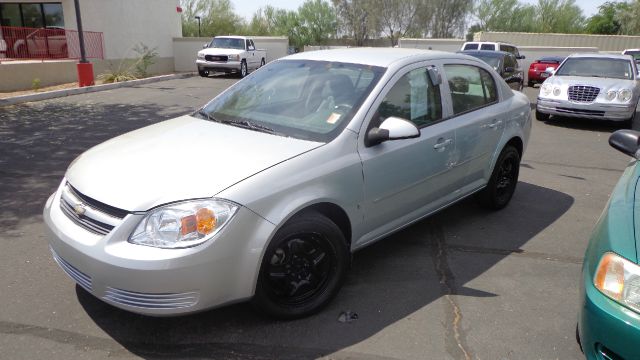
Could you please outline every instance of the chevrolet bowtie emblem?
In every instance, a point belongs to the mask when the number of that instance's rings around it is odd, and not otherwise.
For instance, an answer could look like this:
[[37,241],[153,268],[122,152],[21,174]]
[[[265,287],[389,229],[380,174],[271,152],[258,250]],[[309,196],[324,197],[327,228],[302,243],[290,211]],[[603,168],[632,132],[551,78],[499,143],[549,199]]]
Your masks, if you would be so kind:
[[79,216],[81,216],[85,214],[86,210],[85,206],[84,206],[81,204],[76,204],[73,209],[75,213]]

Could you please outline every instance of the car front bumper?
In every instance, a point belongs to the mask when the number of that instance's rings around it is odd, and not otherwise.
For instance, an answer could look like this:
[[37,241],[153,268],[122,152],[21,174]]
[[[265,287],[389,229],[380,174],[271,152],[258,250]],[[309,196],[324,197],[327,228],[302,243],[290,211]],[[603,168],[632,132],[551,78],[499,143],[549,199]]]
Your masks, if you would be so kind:
[[[581,293],[581,308],[578,323],[579,334],[583,350],[587,359],[594,360],[615,359],[619,358],[628,359],[640,359],[640,349],[637,345],[640,340],[640,315],[608,298],[595,288],[592,281],[593,276],[583,270],[583,285]],[[606,353],[609,357],[602,355]]]
[[66,273],[82,287],[96,297],[117,307],[140,314],[163,316],[190,313],[249,298],[253,295],[264,248],[276,227],[247,208],[240,207],[232,219],[214,238],[203,244],[187,249],[162,249],[128,243],[127,239],[144,215],[129,214],[111,232],[104,236],[92,233],[75,224],[60,209],[59,191],[49,198],[44,209],[44,219],[47,226],[50,249],[55,260]]
[[197,59],[196,62],[199,71],[207,70],[212,71],[225,72],[240,71],[241,67],[241,62],[239,61],[217,62],[213,62],[207,61],[203,59]]
[[620,121],[625,121],[630,119],[633,115],[636,109],[635,102],[631,101],[630,104],[603,104],[595,102],[593,103],[579,103],[560,99],[538,98],[536,107],[537,111],[545,114],[570,117],[597,119]]

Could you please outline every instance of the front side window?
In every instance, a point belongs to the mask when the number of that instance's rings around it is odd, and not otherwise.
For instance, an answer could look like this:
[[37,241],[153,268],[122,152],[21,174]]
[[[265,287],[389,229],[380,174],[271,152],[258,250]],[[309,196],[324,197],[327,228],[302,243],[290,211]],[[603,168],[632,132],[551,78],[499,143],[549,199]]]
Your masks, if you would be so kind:
[[237,83],[204,107],[199,114],[211,120],[231,124],[246,123],[269,129],[278,134],[311,141],[328,142],[335,138],[349,122],[384,72],[384,68],[365,65],[305,60],[280,60],[269,64],[242,81]]
[[517,63],[514,57],[512,56],[505,56],[505,71],[506,69],[506,68],[510,67],[513,69],[514,69],[518,66],[516,66]]
[[445,73],[448,80],[453,107],[453,111],[455,115],[467,112],[487,105],[497,101],[497,88],[493,78],[486,70],[470,65],[445,65]]
[[418,127],[426,126],[441,119],[442,117],[442,109],[440,91],[439,86],[434,86],[430,79],[426,68],[421,68],[409,72],[399,79],[386,95],[379,107],[377,112],[379,119],[383,120],[389,117],[398,117],[411,121]]

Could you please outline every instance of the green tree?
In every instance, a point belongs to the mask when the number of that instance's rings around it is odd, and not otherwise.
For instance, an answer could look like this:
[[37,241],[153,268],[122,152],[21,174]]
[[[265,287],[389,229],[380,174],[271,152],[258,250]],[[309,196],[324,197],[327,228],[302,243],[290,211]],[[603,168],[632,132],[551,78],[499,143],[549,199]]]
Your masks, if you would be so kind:
[[480,0],[474,9],[474,11],[480,31],[494,31],[517,32],[530,32],[535,30],[535,15],[536,11],[534,6],[520,3],[518,0]]
[[618,3],[614,2],[607,2],[600,6],[598,13],[588,18],[585,28],[585,32],[592,34],[619,34],[622,26],[619,20],[620,15],[630,9],[630,4],[623,2]]
[[583,31],[584,25],[584,17],[581,8],[575,4],[575,0],[539,0],[536,9],[537,14],[536,23],[537,31],[544,33],[579,33]]
[[337,29],[337,17],[333,8],[328,2],[321,0],[306,0],[298,10],[298,19],[299,23],[302,27],[301,31],[303,36],[302,41],[304,45],[315,45],[326,44],[327,40],[335,34]]
[[181,7],[183,8],[182,17],[182,21],[183,37],[198,36],[198,23],[194,16],[201,16],[201,35],[209,37],[219,35],[225,35],[243,32],[246,27],[243,19],[234,12],[233,6],[229,0],[181,0]]
[[627,35],[640,35],[640,0],[635,0],[625,3],[626,7],[621,7],[615,16],[620,24],[620,34]]
[[339,20],[341,30],[354,40],[356,46],[363,46],[369,38],[377,36],[379,32],[378,10],[376,9],[374,0],[331,0],[334,6]]
[[421,0],[407,0],[403,1],[391,0],[375,0],[374,3],[379,12],[379,21],[380,29],[390,40],[392,46],[397,46],[399,38],[404,37],[411,32],[415,33],[417,30],[417,25],[422,22],[417,21],[421,7],[429,5]]
[[454,37],[457,35],[464,36],[464,31],[469,13],[473,10],[473,0],[431,0],[432,6],[432,11],[433,15],[430,27],[430,35],[434,38],[449,38]]

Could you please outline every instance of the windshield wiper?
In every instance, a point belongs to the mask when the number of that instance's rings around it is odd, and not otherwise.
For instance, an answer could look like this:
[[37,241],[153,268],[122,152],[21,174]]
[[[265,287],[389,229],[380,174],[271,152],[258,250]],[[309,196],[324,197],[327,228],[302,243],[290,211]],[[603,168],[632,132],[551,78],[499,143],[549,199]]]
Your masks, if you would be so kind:
[[214,117],[203,109],[200,109],[194,114],[207,120],[213,121],[234,126],[243,128],[267,133],[277,135],[288,137],[287,135],[278,132],[266,126],[245,120],[228,120],[218,119]]

